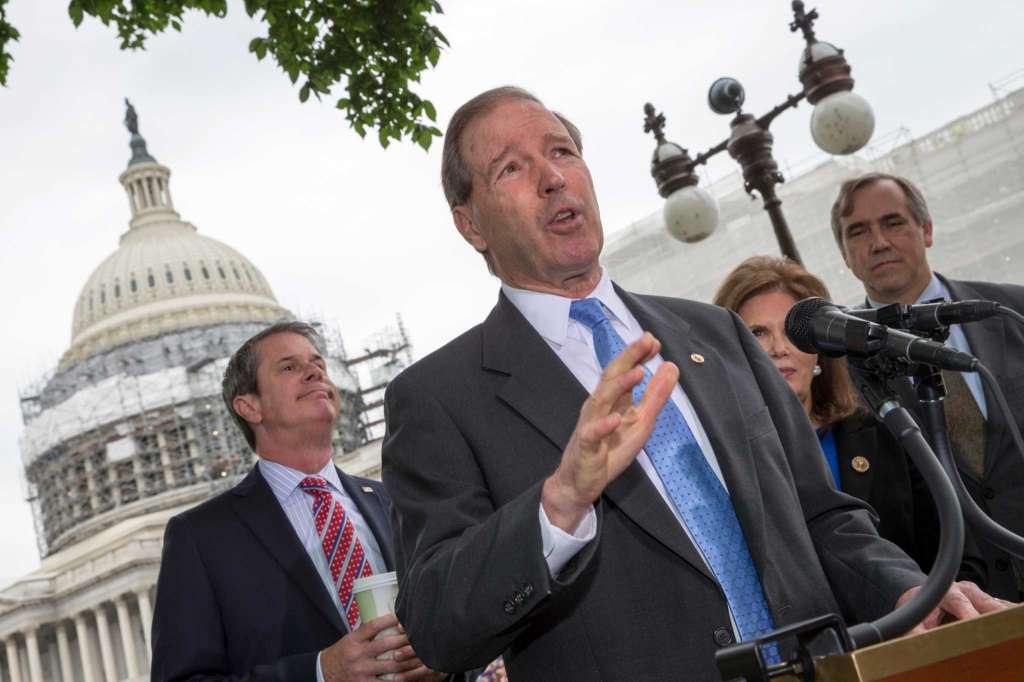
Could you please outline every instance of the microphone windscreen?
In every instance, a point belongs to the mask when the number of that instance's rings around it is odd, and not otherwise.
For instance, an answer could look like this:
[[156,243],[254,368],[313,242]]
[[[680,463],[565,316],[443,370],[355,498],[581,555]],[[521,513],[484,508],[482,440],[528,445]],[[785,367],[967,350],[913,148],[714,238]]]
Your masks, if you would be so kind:
[[819,351],[815,342],[814,325],[815,317],[821,309],[835,306],[827,300],[817,297],[810,297],[802,300],[793,305],[787,314],[785,322],[785,332],[793,344],[800,350],[806,353],[818,353]]

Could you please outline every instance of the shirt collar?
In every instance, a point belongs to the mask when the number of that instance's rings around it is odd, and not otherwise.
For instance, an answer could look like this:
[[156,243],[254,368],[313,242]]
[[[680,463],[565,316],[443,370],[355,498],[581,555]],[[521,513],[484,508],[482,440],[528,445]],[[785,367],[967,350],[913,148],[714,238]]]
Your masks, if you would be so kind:
[[[502,283],[502,290],[506,296],[541,336],[551,343],[561,347],[566,341],[570,322],[569,313],[571,304],[575,299],[564,297],[558,295],[521,289]],[[586,298],[595,298],[599,300],[612,317],[624,325],[628,326],[630,317],[627,308],[616,292],[607,272],[603,270],[600,280],[594,289]]]
[[[952,300],[952,296],[947,286],[932,272],[929,283],[917,299],[915,303],[919,303],[940,298],[948,300]],[[879,308],[887,305],[867,297],[867,301],[872,308]]]
[[[283,501],[297,489],[301,481],[310,475],[306,473],[271,460],[260,457],[258,463],[261,473],[277,499]],[[332,459],[329,459],[322,469],[314,474],[312,474],[324,478],[335,492],[341,492],[340,479]]]

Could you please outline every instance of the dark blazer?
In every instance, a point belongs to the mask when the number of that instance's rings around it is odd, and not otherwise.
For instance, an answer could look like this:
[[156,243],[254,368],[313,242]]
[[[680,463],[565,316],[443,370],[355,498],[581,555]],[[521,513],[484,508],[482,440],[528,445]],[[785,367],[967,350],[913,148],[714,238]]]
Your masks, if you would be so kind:
[[[609,485],[597,504],[598,535],[554,577],[543,559],[538,513],[542,480],[556,468],[588,393],[503,294],[486,321],[404,371],[389,387],[386,400],[388,430],[383,447],[383,479],[393,498],[397,565],[402,581],[397,610],[419,655],[430,666],[456,670],[483,665],[502,652],[512,680],[619,680],[718,679],[713,652],[732,641],[729,615],[721,588],[640,466],[634,463]],[[832,489],[817,439],[793,393],[739,318],[724,309],[689,301],[633,295],[618,292],[641,325],[662,341],[662,357],[680,366],[680,380],[712,442],[777,626],[828,612],[841,612],[852,620],[873,619],[890,610],[901,593],[924,579],[914,563],[894,545],[878,537],[864,503]]]
[[[901,547],[926,572],[930,571],[937,553],[939,530],[937,513],[933,499],[920,474],[896,439],[884,425],[867,412],[859,412],[832,426],[837,449],[842,490],[870,504],[879,517],[878,530],[880,535]],[[986,588],[985,564],[973,540],[968,539],[958,579],[971,581]]]
[[[290,680],[305,682],[316,679],[315,664],[317,653],[342,637],[348,630],[314,566],[257,466],[236,487],[172,518],[167,525],[156,595],[153,625],[152,680]],[[381,483],[347,475],[339,470],[340,481],[375,535],[389,570],[393,565],[388,516],[390,501]]]
[[[1024,459],[1014,446],[1006,421],[989,387],[985,385],[984,391],[987,407],[985,470],[981,479],[961,468],[961,475],[970,494],[995,521],[1020,535],[1024,535]],[[1019,428],[1024,430],[1024,327],[1005,317],[999,316],[967,324],[962,327],[973,354],[992,372],[1005,396]],[[1010,556],[1005,552],[973,534],[987,565],[987,588],[991,595],[1020,602],[1023,595]],[[948,287],[954,300],[982,299],[997,301],[1024,315],[1024,286],[948,280],[940,277]],[[1017,571],[1024,575],[1024,562],[1018,562]]]

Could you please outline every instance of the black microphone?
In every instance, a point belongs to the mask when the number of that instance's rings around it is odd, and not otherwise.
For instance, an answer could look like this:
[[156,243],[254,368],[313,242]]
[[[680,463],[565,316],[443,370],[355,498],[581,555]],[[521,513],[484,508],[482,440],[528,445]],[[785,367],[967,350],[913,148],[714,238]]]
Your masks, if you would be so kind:
[[942,301],[912,305],[900,304],[892,304],[877,308],[849,309],[847,314],[892,328],[926,332],[952,325],[981,320],[999,314],[1000,303],[984,300]]
[[971,355],[945,346],[945,345],[875,323],[850,314],[841,307],[820,298],[807,298],[793,305],[785,319],[785,332],[797,348],[806,353],[820,353],[834,357],[844,355],[867,358],[879,354],[956,371],[976,371],[979,361]]

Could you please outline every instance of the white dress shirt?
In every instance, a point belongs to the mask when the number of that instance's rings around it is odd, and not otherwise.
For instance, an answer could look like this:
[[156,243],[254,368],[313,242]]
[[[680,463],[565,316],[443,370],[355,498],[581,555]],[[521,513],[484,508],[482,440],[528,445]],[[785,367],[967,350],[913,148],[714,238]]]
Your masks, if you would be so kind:
[[[596,388],[603,370],[597,358],[591,331],[587,326],[569,317],[572,299],[554,295],[519,289],[503,284],[502,291],[523,315],[590,394]],[[552,575],[557,574],[572,557],[596,536],[596,516],[592,507],[574,534],[569,535],[549,522],[542,505],[539,511],[544,555]],[[614,290],[607,273],[603,273],[598,285],[587,298],[596,298],[601,302],[615,330],[627,344],[640,339],[644,331]],[[725,485],[713,448],[688,397],[677,382],[670,397],[683,415],[704,455],[718,479]],[[699,553],[700,549],[693,539],[684,521],[671,501],[657,472],[646,453],[642,449],[636,459]],[[659,354],[645,364],[646,369],[653,374],[664,361]]]
[[[987,406],[981,376],[976,372],[961,372],[963,377],[983,417],[987,420]],[[918,298],[916,303],[937,299],[953,300],[951,292],[936,275],[932,273],[930,282]],[[944,344],[956,350],[970,354],[971,349],[960,324],[954,324],[949,327],[949,335]],[[887,305],[875,301],[868,297],[868,302],[871,307],[877,308]]]
[[[313,498],[299,487],[299,482],[311,475],[260,457],[258,464],[261,474],[268,484],[312,562],[335,606],[347,628],[347,615],[342,611],[337,586],[334,581],[316,527],[313,511]],[[334,462],[330,460],[316,475],[326,480],[330,491],[341,504],[354,525],[357,536],[363,547],[365,556],[375,574],[386,572],[387,568],[379,545],[373,533],[354,502],[343,489]],[[319,652],[316,661],[317,682],[323,682]]]

